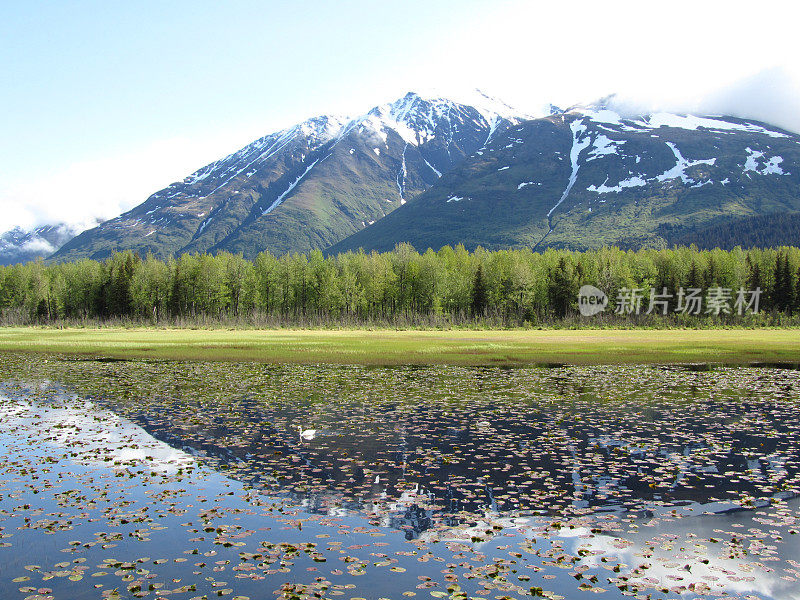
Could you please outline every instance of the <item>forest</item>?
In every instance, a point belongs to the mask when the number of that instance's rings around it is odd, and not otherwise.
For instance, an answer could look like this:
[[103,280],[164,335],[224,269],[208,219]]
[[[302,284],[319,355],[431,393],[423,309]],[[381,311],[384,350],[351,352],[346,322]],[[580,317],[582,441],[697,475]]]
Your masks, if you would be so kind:
[[[523,327],[564,324],[699,325],[705,324],[786,325],[800,323],[800,248],[699,250],[695,247],[631,250],[611,248],[583,252],[549,249],[540,253],[525,249],[469,252],[460,246],[421,253],[402,243],[389,253],[350,252],[328,257],[317,251],[278,257],[262,252],[252,262],[233,254],[188,254],[165,261],[124,250],[102,261],[88,260],[60,263],[35,262],[0,268],[0,320],[4,325],[119,323],[189,326],[235,325],[261,327],[300,326],[340,327],[373,326],[454,326]],[[586,318],[578,312],[578,292],[586,284],[605,292],[608,306],[600,314]],[[759,290],[755,305],[740,303],[744,291]],[[686,300],[692,293],[706,302],[686,311]],[[651,290],[660,300],[653,311]]]
[[774,213],[741,218],[703,227],[677,228],[673,230],[667,225],[659,226],[659,233],[669,241],[670,245],[689,246],[693,244],[702,249],[711,249],[715,248],[732,249],[737,246],[766,248],[777,247],[787,243],[787,240],[800,240],[800,213]]

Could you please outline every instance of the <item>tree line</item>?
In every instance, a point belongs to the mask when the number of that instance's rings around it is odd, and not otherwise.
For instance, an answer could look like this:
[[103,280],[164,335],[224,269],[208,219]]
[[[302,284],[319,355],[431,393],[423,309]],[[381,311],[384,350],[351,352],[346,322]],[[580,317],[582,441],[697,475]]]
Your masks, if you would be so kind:
[[688,246],[694,244],[702,249],[711,249],[715,248],[732,249],[737,246],[766,248],[782,246],[788,240],[800,240],[800,213],[778,213],[763,215],[751,216],[705,227],[687,229],[678,227],[672,228],[666,225],[659,228],[659,233],[665,237],[671,244]]
[[[469,252],[460,246],[421,253],[402,243],[387,253],[351,252],[328,257],[317,251],[278,257],[264,251],[251,261],[234,254],[188,254],[164,260],[124,250],[102,261],[88,260],[50,264],[37,262],[0,268],[0,317],[5,324],[126,321],[162,324],[192,324],[235,323],[267,326],[298,325],[341,326],[377,324],[408,326],[440,325],[531,326],[569,321],[587,323],[615,322],[690,324],[704,322],[767,324],[800,322],[800,248],[699,250],[694,247],[630,250],[607,248],[584,252],[550,249],[539,253],[526,249]],[[679,309],[688,289],[704,295],[712,289],[727,291],[730,310],[688,313]],[[592,285],[608,295],[608,308],[593,320],[578,314],[578,292],[583,285]],[[733,309],[738,290],[760,290],[758,316]],[[633,291],[641,297],[642,311],[615,310],[618,300]],[[645,311],[652,289],[664,300],[657,311]]]

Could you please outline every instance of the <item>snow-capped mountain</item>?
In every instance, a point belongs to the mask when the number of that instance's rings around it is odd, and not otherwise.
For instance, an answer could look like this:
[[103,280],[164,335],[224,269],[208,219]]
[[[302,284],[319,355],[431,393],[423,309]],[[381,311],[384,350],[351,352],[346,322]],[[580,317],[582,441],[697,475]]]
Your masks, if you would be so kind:
[[474,106],[439,98],[424,98],[412,92],[394,102],[376,107],[357,118],[321,116],[264,137],[156,193],[134,209],[74,238],[55,255],[62,260],[88,256],[101,259],[115,250],[129,249],[164,256],[186,252],[228,250],[251,257],[263,249],[278,253],[324,249],[379,220],[432,185],[511,126],[520,123],[527,116],[480,93]]
[[727,244],[798,243],[789,227],[776,228],[774,216],[800,213],[800,136],[766,124],[722,116],[699,116],[662,113],[639,115],[621,114],[609,100],[563,110],[551,105],[541,118],[532,118],[478,93],[468,104],[410,93],[399,100],[379,106],[356,118],[320,116],[264,137],[156,193],[134,209],[76,237],[55,254],[55,259],[103,258],[115,250],[130,249],[159,256],[227,250],[251,257],[265,249],[277,254],[315,249],[338,251],[357,248],[386,250],[405,240],[422,249],[457,243],[494,248],[513,246],[591,248],[613,243],[626,247],[656,246],[725,239]]
[[551,246],[581,249],[613,244],[629,247],[662,246],[699,240],[714,245],[707,233],[713,230],[715,239],[726,239],[725,245],[749,245],[767,239],[770,243],[797,244],[799,239],[781,239],[753,231],[753,227],[774,227],[775,219],[762,219],[766,215],[796,215],[800,209],[800,136],[769,125],[730,117],[669,114],[623,115],[601,104],[560,111],[554,107],[550,116],[523,122],[496,134],[485,147],[474,152],[453,172],[398,211],[331,248],[331,252],[358,248],[385,250],[404,240],[421,249],[464,243],[468,248],[522,246],[540,249]]
[[27,230],[16,227],[0,235],[0,265],[8,265],[27,262],[41,258],[48,258],[65,243],[73,238],[86,227],[60,223],[52,225],[46,225]]

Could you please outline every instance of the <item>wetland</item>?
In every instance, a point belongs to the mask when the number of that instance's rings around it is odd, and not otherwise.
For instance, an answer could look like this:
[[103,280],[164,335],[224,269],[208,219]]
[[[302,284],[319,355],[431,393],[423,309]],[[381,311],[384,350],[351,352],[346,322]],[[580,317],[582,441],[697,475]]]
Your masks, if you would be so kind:
[[798,600],[800,592],[800,370],[768,366],[698,368],[650,365],[523,367],[300,365],[98,359],[12,353],[0,356],[0,598],[26,600],[104,598],[253,598],[552,598],[719,598]]

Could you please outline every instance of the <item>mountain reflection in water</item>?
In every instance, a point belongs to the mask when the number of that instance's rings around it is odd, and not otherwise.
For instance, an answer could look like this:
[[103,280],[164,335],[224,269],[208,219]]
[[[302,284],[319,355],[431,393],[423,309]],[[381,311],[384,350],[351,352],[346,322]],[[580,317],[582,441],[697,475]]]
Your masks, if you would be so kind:
[[[397,556],[398,576],[427,573],[416,559],[405,559],[404,543],[449,566],[442,587],[456,581],[473,595],[486,580],[512,596],[533,587],[570,597],[574,590],[604,588],[612,597],[654,591],[798,600],[798,573],[798,393],[799,373],[761,369],[735,369],[686,373],[676,369],[630,368],[533,370],[452,369],[276,368],[229,366],[243,381],[226,389],[183,385],[197,366],[161,365],[139,381],[122,365],[103,365],[129,384],[117,390],[93,387],[73,397],[60,384],[41,387],[7,384],[0,417],[6,447],[21,452],[20,436],[28,436],[27,456],[33,465],[62,459],[96,471],[124,472],[144,489],[181,486],[171,508],[192,514],[195,498],[216,496],[215,507],[239,511],[239,527],[263,528],[266,519],[279,518],[293,545],[328,538],[331,524],[346,522],[368,547],[377,531],[398,531],[386,540],[385,556]],[[301,440],[296,426],[318,429],[314,440]],[[466,556],[475,562],[460,579],[455,572]],[[231,523],[222,515],[214,526],[223,538]],[[376,561],[351,549],[355,561]],[[172,544],[197,545],[177,535]],[[258,506],[262,517],[247,514]]]

